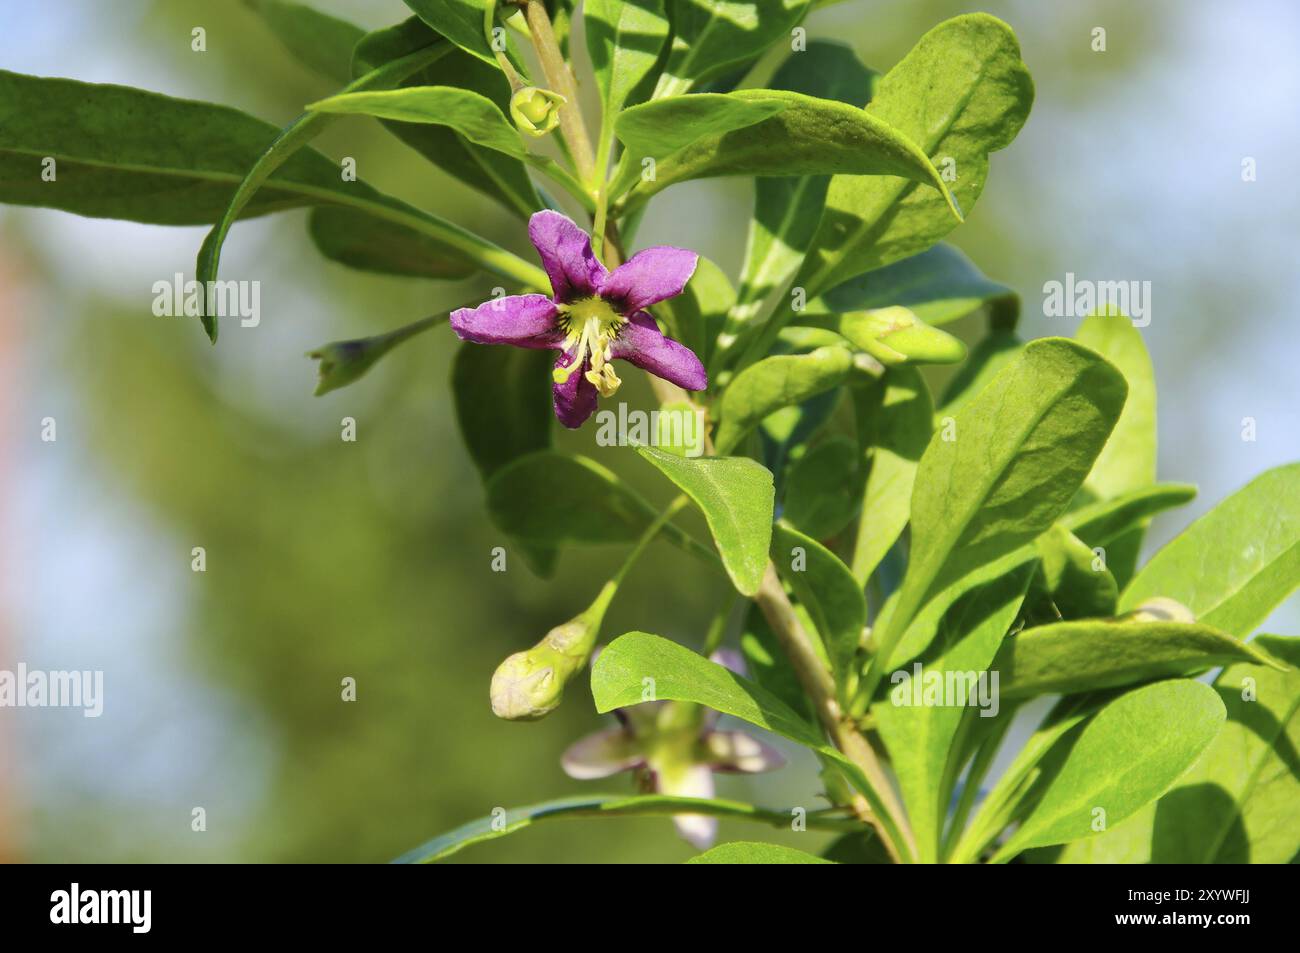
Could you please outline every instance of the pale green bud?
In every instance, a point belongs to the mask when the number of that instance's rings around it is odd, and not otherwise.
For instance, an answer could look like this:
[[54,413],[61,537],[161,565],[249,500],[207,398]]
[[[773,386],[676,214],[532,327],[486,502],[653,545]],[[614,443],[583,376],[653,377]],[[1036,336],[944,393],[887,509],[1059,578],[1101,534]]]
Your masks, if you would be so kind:
[[536,87],[523,87],[513,94],[510,101],[510,112],[516,126],[521,132],[534,137],[544,137],[559,125],[559,108],[567,103],[566,98],[552,91]]
[[846,313],[840,316],[838,332],[856,347],[870,354],[886,367],[905,363],[946,364],[957,363],[965,357],[966,347],[958,338],[924,323],[908,308],[896,306],[885,308]]
[[1165,597],[1154,597],[1141,603],[1131,611],[1119,617],[1122,621],[1133,622],[1165,622],[1192,623],[1197,622],[1194,613],[1188,608],[1175,600]]
[[550,630],[538,644],[527,650],[512,654],[498,666],[491,681],[490,698],[494,715],[507,720],[538,720],[560,705],[567,682],[585,666],[595,646],[604,612],[617,586],[612,582],[606,584],[591,607],[573,619]]

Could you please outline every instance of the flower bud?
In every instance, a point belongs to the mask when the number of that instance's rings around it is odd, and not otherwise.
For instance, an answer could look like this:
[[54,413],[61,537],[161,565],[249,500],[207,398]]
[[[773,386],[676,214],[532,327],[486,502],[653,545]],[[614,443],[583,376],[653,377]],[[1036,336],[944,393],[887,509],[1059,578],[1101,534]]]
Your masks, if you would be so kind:
[[549,90],[536,87],[523,87],[513,94],[510,101],[510,112],[516,126],[521,132],[534,137],[542,137],[551,132],[559,124],[559,109],[568,101],[562,96]]
[[1196,623],[1195,614],[1184,605],[1168,597],[1154,597],[1141,603],[1132,610],[1119,617],[1125,622],[1161,622]]
[[573,619],[554,628],[534,647],[508,656],[494,672],[490,688],[491,705],[495,716],[508,720],[538,720],[553,711],[561,702],[565,686],[573,675],[584,668],[595,646],[604,612],[617,586],[611,582],[604,587],[592,606]]
[[959,362],[966,355],[966,347],[958,338],[924,323],[909,309],[899,306],[848,313],[841,316],[838,329],[840,334],[861,350],[870,354],[883,364],[889,366],[905,363],[948,364]]

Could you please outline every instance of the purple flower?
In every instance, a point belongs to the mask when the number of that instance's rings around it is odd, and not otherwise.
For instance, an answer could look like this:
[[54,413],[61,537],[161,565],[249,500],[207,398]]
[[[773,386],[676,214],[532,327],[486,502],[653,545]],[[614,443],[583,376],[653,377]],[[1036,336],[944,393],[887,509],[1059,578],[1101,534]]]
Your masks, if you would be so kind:
[[[692,703],[651,701],[630,708],[614,709],[621,726],[589,735],[570,746],[560,760],[567,775],[580,780],[603,778],[626,770],[636,771],[643,790],[672,796],[712,798],[714,794],[713,772],[757,773],[777,769],[786,762],[777,750],[743,732],[715,730],[718,712]],[[701,850],[712,845],[717,829],[717,818],[701,815],[680,814],[673,817],[680,836]],[[734,652],[724,651],[715,652],[711,659],[742,674],[743,663]]]
[[528,231],[551,281],[553,295],[530,294],[494,299],[475,308],[461,308],[450,314],[450,323],[458,337],[472,342],[561,351],[553,372],[554,411],[565,427],[578,428],[595,410],[597,395],[611,396],[621,383],[610,362],[618,358],[693,392],[707,388],[707,376],[701,361],[690,349],[664,336],[645,308],[680,294],[696,269],[697,254],[667,245],[641,250],[611,273],[595,258],[588,235],[563,214],[548,210],[532,215]]

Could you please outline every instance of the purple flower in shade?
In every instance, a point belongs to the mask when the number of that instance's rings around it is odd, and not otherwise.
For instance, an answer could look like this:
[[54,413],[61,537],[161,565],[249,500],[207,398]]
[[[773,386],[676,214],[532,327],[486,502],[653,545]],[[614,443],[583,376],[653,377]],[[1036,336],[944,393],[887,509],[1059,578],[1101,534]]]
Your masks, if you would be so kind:
[[[674,796],[708,798],[714,795],[713,772],[757,773],[777,769],[786,762],[778,751],[744,732],[715,730],[718,712],[693,703],[653,701],[614,711],[620,727],[594,733],[572,744],[562,756],[562,766],[569,776],[582,780],[602,778],[632,769],[645,791]],[[680,814],[673,817],[679,835],[699,849],[707,849],[716,838],[717,818],[702,815]],[[736,653],[724,650],[712,654],[711,659],[743,675],[743,664]]]
[[595,258],[588,235],[563,214],[546,209],[531,216],[528,233],[550,278],[553,295],[529,294],[498,298],[474,308],[461,308],[449,315],[452,328],[461,339],[481,344],[509,344],[517,347],[560,350],[553,372],[554,411],[562,424],[577,429],[594,411],[598,395],[611,396],[621,383],[610,362],[619,358],[693,392],[707,388],[707,376],[701,361],[689,348],[662,335],[646,307],[680,294],[695,271],[698,255],[669,245],[643,249],[611,273]]

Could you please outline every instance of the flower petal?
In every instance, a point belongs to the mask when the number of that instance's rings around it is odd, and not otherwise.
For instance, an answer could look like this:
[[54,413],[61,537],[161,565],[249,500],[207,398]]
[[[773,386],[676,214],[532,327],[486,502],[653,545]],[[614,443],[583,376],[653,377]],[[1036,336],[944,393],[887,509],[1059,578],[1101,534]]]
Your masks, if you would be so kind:
[[461,339],[482,344],[508,344],[520,347],[541,349],[562,347],[564,334],[556,325],[558,312],[553,301],[540,293],[492,299],[476,308],[460,308],[450,314],[451,328]]
[[577,741],[566,750],[561,759],[562,768],[570,777],[581,780],[603,778],[639,766],[643,761],[642,755],[633,738],[620,727],[594,733]]
[[642,310],[633,314],[620,329],[611,349],[613,358],[619,358],[690,391],[703,391],[708,385],[707,374],[701,361],[689,348],[663,335],[650,315]]
[[713,770],[742,773],[758,773],[778,769],[786,763],[783,755],[774,748],[746,733],[737,731],[711,731],[701,739],[702,754]]
[[699,256],[694,252],[670,246],[655,246],[638,252],[607,276],[599,289],[601,296],[612,303],[620,313],[628,315],[681,293],[695,271]]
[[544,210],[534,214],[529,220],[529,237],[537,250],[551,282],[554,300],[563,303],[594,296],[609,273],[593,253],[589,236],[567,217],[556,211]]
[[[695,765],[671,772],[658,774],[656,779],[659,792],[666,795],[681,797],[713,798],[715,791],[711,768],[705,765]],[[715,817],[696,814],[678,814],[673,817],[674,824],[680,836],[698,849],[703,850],[711,846],[716,838],[718,823]]]
[[[564,426],[570,429],[575,429],[581,426],[596,409],[598,391],[594,384],[587,380],[585,374],[590,363],[584,359],[583,367],[576,370],[563,383],[557,382],[553,384],[554,409],[557,417]],[[561,353],[555,364],[556,368],[566,366],[573,360],[569,354]]]

